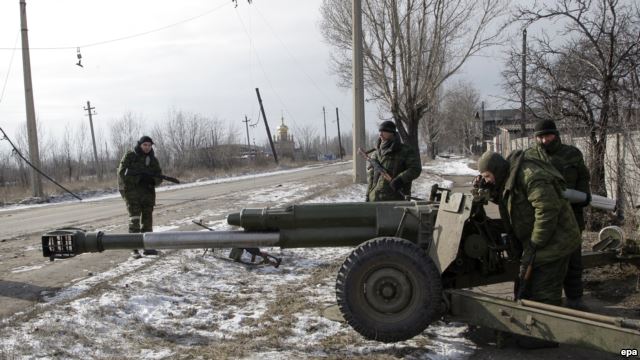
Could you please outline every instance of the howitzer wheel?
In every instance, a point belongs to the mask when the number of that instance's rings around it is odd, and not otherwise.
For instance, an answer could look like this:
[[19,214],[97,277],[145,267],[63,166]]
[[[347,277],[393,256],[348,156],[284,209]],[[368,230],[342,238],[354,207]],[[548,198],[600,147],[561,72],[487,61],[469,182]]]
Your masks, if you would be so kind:
[[440,274],[432,260],[424,251],[412,242],[398,238],[385,237],[372,239],[362,244],[351,253],[342,265],[337,277],[336,287],[337,303],[346,321],[365,338],[385,342],[395,342],[409,339],[421,333],[427,326],[441,315],[442,285]]

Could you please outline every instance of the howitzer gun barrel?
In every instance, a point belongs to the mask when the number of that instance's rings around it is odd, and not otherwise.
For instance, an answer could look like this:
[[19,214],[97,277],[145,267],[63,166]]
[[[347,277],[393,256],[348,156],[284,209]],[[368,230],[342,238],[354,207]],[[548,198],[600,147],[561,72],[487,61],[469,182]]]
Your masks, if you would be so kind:
[[244,209],[228,216],[227,221],[230,225],[241,226],[245,230],[227,231],[179,231],[136,234],[109,234],[102,232],[87,232],[77,229],[62,229],[47,233],[42,236],[43,256],[51,258],[65,258],[88,252],[99,252],[118,249],[165,249],[210,248],[253,248],[277,246],[284,248],[328,247],[345,246],[352,247],[379,236],[394,236],[398,231],[398,224],[405,218],[401,233],[406,238],[415,238],[418,233],[418,215],[406,216],[405,212],[409,211],[415,214],[432,214],[430,204],[405,201],[394,202],[365,203],[313,204],[294,205],[284,208]]
[[107,250],[130,249],[183,249],[206,248],[225,248],[238,247],[242,248],[279,246],[280,232],[265,232],[261,233],[240,231],[217,231],[213,232],[193,231],[122,234],[108,234],[101,232],[86,232],[76,229],[62,229],[47,233],[42,236],[43,256],[51,258],[64,258],[91,252],[101,252]]
[[143,244],[145,248],[162,249],[213,248],[226,248],[237,247],[241,248],[260,247],[270,247],[279,245],[280,234],[277,232],[253,233],[241,231],[223,231],[207,232],[199,231],[195,232],[192,231],[188,232],[169,232],[145,233],[143,237]]

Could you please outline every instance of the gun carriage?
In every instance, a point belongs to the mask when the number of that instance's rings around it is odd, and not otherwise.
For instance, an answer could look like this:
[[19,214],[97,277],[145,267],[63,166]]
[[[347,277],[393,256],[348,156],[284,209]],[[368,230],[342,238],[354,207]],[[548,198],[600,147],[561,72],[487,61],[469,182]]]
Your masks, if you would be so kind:
[[[523,300],[513,301],[475,293],[468,288],[514,280],[518,273],[521,249],[504,231],[501,220],[488,217],[485,211],[487,193],[477,189],[473,194],[452,193],[448,190],[433,187],[429,200],[367,203],[302,204],[278,208],[246,209],[228,215],[227,223],[244,229],[229,231],[186,231],[133,234],[112,234],[71,229],[60,229],[42,235],[43,255],[52,259],[72,257],[84,253],[119,249],[254,248],[263,247],[300,248],[346,246],[355,248],[340,267],[336,281],[337,304],[345,320],[364,337],[384,342],[395,342],[409,339],[419,334],[431,323],[442,318],[461,321],[509,332],[614,352],[640,344],[640,324],[638,320],[614,318]],[[626,240],[620,229],[610,228],[605,231],[598,251],[583,254],[584,266],[590,267],[626,261],[640,267],[640,253],[637,242]]]

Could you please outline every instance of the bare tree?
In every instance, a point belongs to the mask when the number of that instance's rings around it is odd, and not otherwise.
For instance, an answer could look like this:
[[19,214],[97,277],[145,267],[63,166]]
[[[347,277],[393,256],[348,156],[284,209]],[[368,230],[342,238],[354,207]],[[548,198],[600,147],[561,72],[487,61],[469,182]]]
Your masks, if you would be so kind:
[[239,126],[237,123],[233,122],[228,122],[227,124],[227,128],[225,136],[225,143],[228,144],[237,144],[241,142],[240,137],[240,133]]
[[[588,163],[591,169],[591,190],[600,194],[606,194],[605,181],[605,159],[607,135],[612,128],[617,128],[621,124],[619,95],[625,81],[638,66],[640,34],[638,7],[629,1],[607,0],[590,1],[586,0],[562,0],[548,3],[537,3],[517,9],[515,19],[527,25],[545,21],[561,21],[564,26],[561,39],[544,34],[531,39],[528,58],[531,65],[528,69],[527,85],[533,101],[528,104],[529,108],[544,109],[540,116],[557,117],[561,115],[586,131],[589,141]],[[515,83],[515,74],[511,70],[510,81],[511,86]]]
[[110,127],[110,134],[111,144],[115,152],[115,156],[118,161],[124,154],[127,150],[131,149],[142,134],[143,129],[142,125],[142,121],[140,117],[135,115],[131,112],[127,112],[123,117],[113,122]]
[[[466,1],[458,0],[364,0],[363,5],[363,40],[365,87],[370,97],[378,102],[393,117],[403,141],[418,151],[418,125],[426,117],[434,115],[433,108],[438,90],[447,79],[458,71],[468,58],[484,48],[496,43],[501,29],[495,26],[492,32],[489,28],[505,10],[505,1],[499,0]],[[334,69],[339,76],[343,86],[349,84],[351,76],[351,55],[352,39],[351,2],[340,0],[324,0],[321,9],[323,19],[321,25],[324,37],[336,50],[333,55]],[[439,122],[433,118],[426,126],[433,127]],[[429,129],[429,133],[436,135],[436,129]]]
[[306,160],[310,155],[319,153],[314,143],[317,137],[318,139],[318,132],[316,128],[309,124],[306,124],[298,127],[294,130],[295,136],[301,149],[302,149],[303,156]]
[[11,181],[13,171],[14,173],[14,168],[11,163],[11,150],[0,147],[0,186],[7,186]]
[[64,170],[64,174],[68,180],[71,180],[73,175],[73,162],[72,129],[69,123],[67,123],[59,143],[59,147],[58,156],[61,166]]
[[[51,155],[53,146],[51,141],[41,121],[37,121],[37,136],[39,140],[39,151],[42,170],[45,171],[44,167]],[[24,126],[19,127],[16,136],[15,144],[22,155],[28,159],[30,159],[27,130],[26,121],[25,121]],[[30,166],[21,159],[18,160],[22,184],[29,184],[29,176]]]
[[441,124],[446,124],[447,131],[443,132],[440,139],[439,144],[452,149],[457,152],[467,155],[474,153],[474,147],[480,139],[480,123],[474,116],[479,107],[480,97],[476,88],[468,81],[461,80],[454,84],[451,88],[447,90],[443,97],[441,113]]
[[75,159],[77,162],[76,177],[78,181],[83,174],[86,168],[85,164],[91,157],[89,139],[87,135],[89,131],[88,126],[85,122],[81,122],[80,126],[76,127],[73,134],[74,140],[74,147],[76,154]]

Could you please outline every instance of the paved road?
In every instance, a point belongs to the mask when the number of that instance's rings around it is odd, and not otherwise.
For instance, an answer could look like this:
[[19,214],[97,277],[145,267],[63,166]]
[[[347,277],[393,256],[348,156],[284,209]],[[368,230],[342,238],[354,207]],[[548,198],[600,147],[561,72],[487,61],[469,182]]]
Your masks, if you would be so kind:
[[[42,257],[40,236],[47,231],[63,227],[78,227],[88,229],[107,229],[111,231],[126,232],[127,215],[124,202],[118,197],[96,201],[88,201],[54,204],[41,207],[0,211],[0,318],[10,315],[40,301],[43,291],[57,289],[66,285],[75,280],[110,269],[116,264],[126,260],[129,256],[127,251],[114,251],[97,254],[84,254],[71,261],[60,261],[50,262]],[[302,168],[298,171],[287,172],[265,176],[259,176],[226,182],[157,192],[157,204],[154,214],[154,224],[168,224],[176,218],[184,218],[197,216],[201,210],[215,206],[221,209],[217,218],[222,219],[230,207],[234,207],[233,199],[242,199],[242,192],[263,188],[272,188],[286,182],[316,182],[318,178],[331,176],[351,168],[351,162],[339,163]]]
[[[49,205],[40,207],[0,211],[0,240],[7,241],[17,238],[24,238],[35,234],[39,235],[51,229],[72,226],[81,226],[87,224],[109,222],[116,219],[120,221],[127,216],[123,201],[118,197],[99,201],[82,201]],[[329,165],[308,167],[298,171],[250,178],[234,181],[158,192],[156,211],[165,211],[195,201],[206,201],[212,198],[230,193],[262,187],[271,187],[277,184],[286,182],[317,178],[341,171],[350,169],[351,163],[344,162]]]

